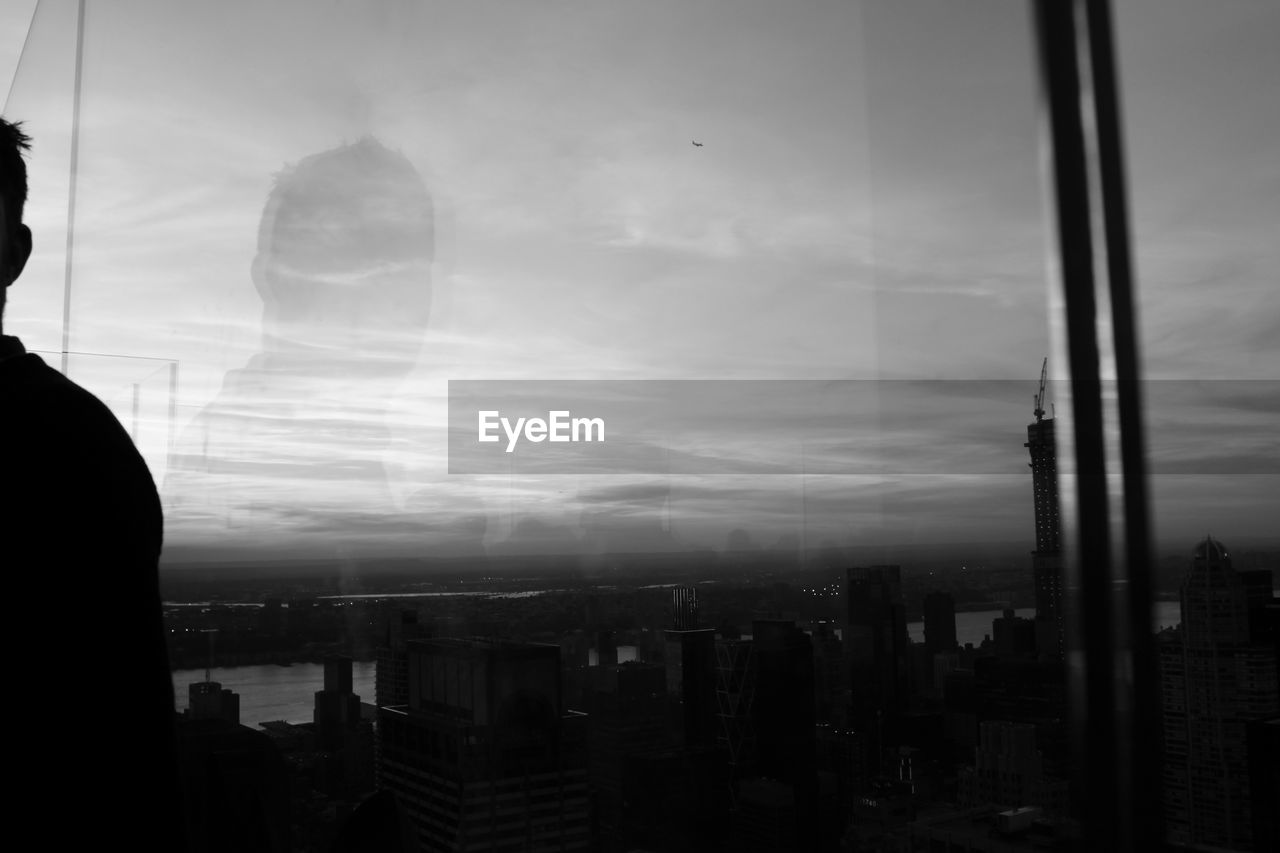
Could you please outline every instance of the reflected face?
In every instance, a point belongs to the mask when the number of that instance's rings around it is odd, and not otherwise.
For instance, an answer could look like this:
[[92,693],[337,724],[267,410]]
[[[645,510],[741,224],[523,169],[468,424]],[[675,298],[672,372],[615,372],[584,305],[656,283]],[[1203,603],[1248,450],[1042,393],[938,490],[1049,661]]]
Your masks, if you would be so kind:
[[254,280],[266,304],[265,332],[274,341],[346,351],[353,356],[406,360],[415,359],[430,317],[433,207],[421,177],[407,160],[368,138],[355,144],[309,157],[281,176],[267,203],[259,235],[259,252],[254,264]]
[[348,350],[351,356],[363,355],[413,360],[420,347],[430,319],[431,295],[430,263],[424,261],[384,266],[341,276],[306,275],[281,264],[263,263],[257,270],[259,288],[267,297],[267,325],[272,336],[286,341],[312,346]]

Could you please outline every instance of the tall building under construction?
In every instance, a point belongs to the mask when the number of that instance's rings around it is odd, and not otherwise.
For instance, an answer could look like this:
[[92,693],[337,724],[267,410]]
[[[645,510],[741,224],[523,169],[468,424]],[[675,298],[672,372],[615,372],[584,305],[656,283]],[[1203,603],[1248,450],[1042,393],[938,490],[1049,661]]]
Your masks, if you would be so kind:
[[1034,422],[1028,425],[1026,446],[1029,450],[1031,461],[1035,526],[1035,549],[1032,553],[1037,649],[1042,658],[1061,659],[1065,651],[1064,598],[1062,541],[1056,461],[1055,418],[1044,418],[1045,385],[1047,366],[1047,358],[1042,368],[1039,391],[1035,398]]

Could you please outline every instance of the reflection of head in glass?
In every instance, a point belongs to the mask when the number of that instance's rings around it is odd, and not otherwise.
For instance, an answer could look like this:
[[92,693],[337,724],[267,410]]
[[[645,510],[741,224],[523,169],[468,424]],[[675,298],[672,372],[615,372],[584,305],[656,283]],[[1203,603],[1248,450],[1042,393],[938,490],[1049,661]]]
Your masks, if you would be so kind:
[[408,368],[416,357],[429,320],[431,297],[430,267],[434,248],[432,201],[418,172],[402,154],[393,152],[368,136],[358,142],[308,157],[279,175],[263,212],[252,271],[254,282],[265,303],[264,332],[267,349],[297,351],[313,347],[340,351],[332,354],[404,362]]

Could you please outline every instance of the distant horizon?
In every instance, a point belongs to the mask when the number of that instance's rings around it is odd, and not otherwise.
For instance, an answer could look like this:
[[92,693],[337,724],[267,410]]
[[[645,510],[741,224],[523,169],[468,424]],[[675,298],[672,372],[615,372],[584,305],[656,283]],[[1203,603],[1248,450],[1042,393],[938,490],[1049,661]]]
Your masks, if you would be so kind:
[[[576,561],[593,558],[661,558],[665,561],[699,557],[744,554],[766,557],[772,550],[766,546],[736,552],[723,547],[693,545],[686,550],[463,555],[405,554],[392,556],[340,557],[282,557],[228,556],[213,559],[185,554],[177,560],[166,553],[161,556],[161,571],[203,570],[223,568],[329,566],[352,564],[369,566],[417,563],[427,567],[433,565],[465,565],[472,562],[521,563],[543,565],[559,560]],[[1028,556],[1027,569],[1032,568],[1029,559],[1035,544],[1029,539],[926,543],[868,544],[839,546],[836,550],[854,553],[888,555],[897,553],[904,559],[937,561],[954,552],[956,561],[975,556],[1011,561]],[[1189,560],[1194,549],[1207,535],[1223,543],[1235,554],[1263,555],[1274,554],[1280,561],[1280,536],[1244,536],[1228,540],[1209,530],[1183,545],[1166,544],[1155,546],[1155,560],[1162,561],[1185,556]],[[808,550],[810,569],[825,549],[819,547]]]

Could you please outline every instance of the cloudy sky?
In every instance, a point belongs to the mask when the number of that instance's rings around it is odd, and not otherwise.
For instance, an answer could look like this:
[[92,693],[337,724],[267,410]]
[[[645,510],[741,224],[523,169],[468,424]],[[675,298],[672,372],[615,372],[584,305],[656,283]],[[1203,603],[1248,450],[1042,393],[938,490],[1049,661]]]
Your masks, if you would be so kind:
[[[1004,0],[905,2],[714,0],[655,2],[129,2],[91,10],[86,22],[70,341],[72,377],[99,393],[133,431],[165,495],[171,560],[222,554],[403,553],[722,546],[735,527],[765,546],[785,537],[838,544],[1031,540],[1030,482],[1023,445],[1042,357],[1052,352],[1038,99],[1026,3]],[[1280,215],[1278,10],[1272,2],[1117,2],[1146,374],[1163,381],[1150,396],[1158,536],[1173,549],[1206,530],[1229,542],[1261,539],[1280,510],[1280,451],[1267,429],[1280,409],[1280,254],[1273,234]],[[773,476],[699,476],[659,471],[606,475],[448,474],[446,383],[459,379],[949,380],[949,392],[927,383],[847,438],[884,456],[884,472],[857,476],[824,474],[822,455]],[[25,120],[34,139],[29,216],[37,253],[10,297],[4,326],[56,364],[61,346],[75,3],[7,2],[0,13],[0,72],[13,79],[5,117]],[[431,197],[421,244],[430,264],[404,270],[349,238],[353,215],[366,235],[423,214],[410,195],[338,198],[326,186],[375,186],[378,169]],[[289,280],[299,264],[265,226],[306,208],[293,231],[330,265]],[[759,411],[787,423],[781,400],[762,399]]]

